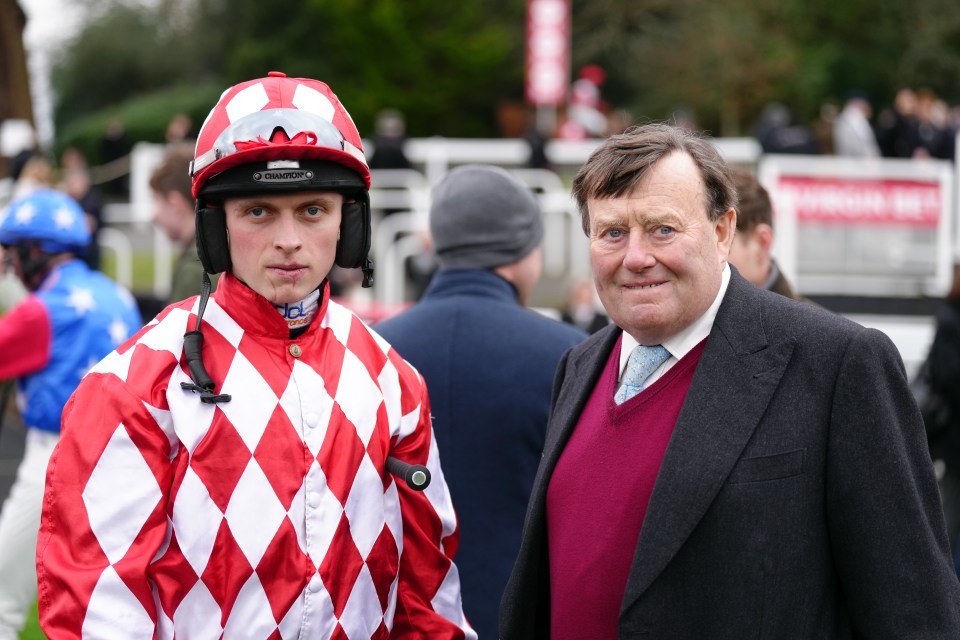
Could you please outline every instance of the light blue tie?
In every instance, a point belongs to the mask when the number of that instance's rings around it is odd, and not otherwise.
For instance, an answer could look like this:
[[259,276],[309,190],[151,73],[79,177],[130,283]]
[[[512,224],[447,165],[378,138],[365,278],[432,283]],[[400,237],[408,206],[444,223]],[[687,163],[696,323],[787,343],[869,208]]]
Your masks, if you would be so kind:
[[614,399],[618,405],[625,402],[639,393],[644,387],[644,383],[648,377],[662,365],[670,356],[669,351],[661,345],[647,346],[639,345],[631,352],[621,386],[616,393]]

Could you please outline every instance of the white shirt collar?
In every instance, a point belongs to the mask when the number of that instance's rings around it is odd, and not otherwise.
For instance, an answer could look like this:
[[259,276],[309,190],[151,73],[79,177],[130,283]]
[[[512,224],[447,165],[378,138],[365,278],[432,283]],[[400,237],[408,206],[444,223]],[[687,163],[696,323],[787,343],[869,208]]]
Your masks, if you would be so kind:
[[[721,284],[714,300],[708,309],[688,327],[661,343],[670,352],[671,357],[656,371],[651,376],[648,381],[652,382],[661,376],[705,338],[709,335],[730,280],[730,270],[729,265],[725,264],[721,276]],[[624,330],[619,363],[619,371],[618,380],[623,373],[631,352],[640,343]]]

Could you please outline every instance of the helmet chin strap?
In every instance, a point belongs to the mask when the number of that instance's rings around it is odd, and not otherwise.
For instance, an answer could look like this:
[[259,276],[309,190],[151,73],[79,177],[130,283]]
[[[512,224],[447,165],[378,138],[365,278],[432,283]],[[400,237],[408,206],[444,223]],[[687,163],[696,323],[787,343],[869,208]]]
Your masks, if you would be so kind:
[[368,257],[364,259],[364,263],[361,267],[363,277],[361,285],[362,287],[367,288],[372,287],[374,280],[374,272],[372,259]]
[[181,389],[199,392],[201,402],[209,404],[225,403],[231,401],[231,394],[214,394],[215,383],[207,372],[202,358],[203,336],[200,330],[203,314],[213,286],[205,269],[202,273],[201,288],[197,318],[195,329],[184,334],[184,349],[189,371],[194,383],[181,382]]

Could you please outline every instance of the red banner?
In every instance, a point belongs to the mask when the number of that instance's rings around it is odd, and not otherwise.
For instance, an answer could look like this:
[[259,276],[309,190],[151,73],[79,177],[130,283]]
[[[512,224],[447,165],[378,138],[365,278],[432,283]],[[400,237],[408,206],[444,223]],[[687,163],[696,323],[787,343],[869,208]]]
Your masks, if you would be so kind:
[[569,0],[528,0],[527,7],[526,51],[526,95],[528,102],[536,106],[560,106],[565,102],[569,80],[569,63],[570,15]]
[[943,212],[943,202],[945,197],[940,184],[933,182],[887,179],[840,179],[780,176],[777,188],[777,201],[794,208],[798,220],[837,223],[865,223],[891,225],[906,225],[918,227],[937,227]]

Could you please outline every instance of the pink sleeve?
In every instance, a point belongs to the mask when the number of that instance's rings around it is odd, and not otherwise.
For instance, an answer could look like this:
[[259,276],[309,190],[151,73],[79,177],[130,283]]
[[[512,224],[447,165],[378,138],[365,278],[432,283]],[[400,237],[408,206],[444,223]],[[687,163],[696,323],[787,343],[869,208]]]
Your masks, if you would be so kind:
[[0,360],[0,379],[10,379],[34,373],[44,368],[48,363],[51,355],[52,329],[49,313],[37,296],[30,295],[0,320],[0,352],[3,356]]

